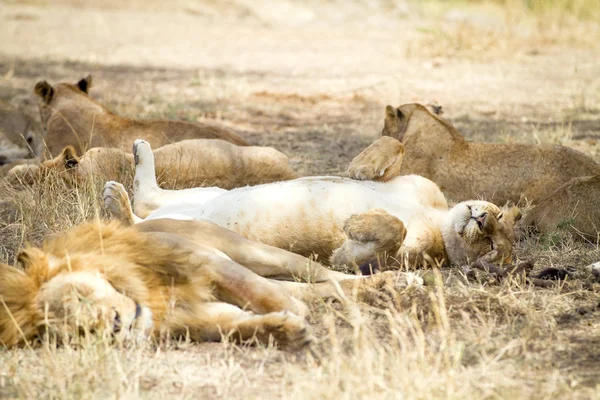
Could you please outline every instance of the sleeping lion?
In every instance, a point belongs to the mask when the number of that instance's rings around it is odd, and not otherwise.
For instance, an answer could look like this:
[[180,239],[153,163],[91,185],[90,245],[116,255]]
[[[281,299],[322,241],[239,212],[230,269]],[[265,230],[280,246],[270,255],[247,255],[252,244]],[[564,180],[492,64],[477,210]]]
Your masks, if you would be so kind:
[[48,334],[62,341],[84,332],[112,336],[119,340],[139,340],[160,336],[187,337],[196,341],[218,341],[224,336],[240,341],[255,339],[267,344],[271,337],[280,345],[296,349],[311,341],[310,329],[304,318],[308,308],[303,301],[318,297],[335,297],[340,293],[366,290],[373,285],[392,283],[403,285],[420,279],[411,274],[379,274],[373,277],[363,278],[331,271],[318,264],[293,253],[250,241],[228,230],[206,221],[183,221],[163,219],[145,222],[128,228],[116,222],[88,222],[44,243],[41,249],[32,247],[24,248],[17,257],[22,269],[0,264],[0,344],[7,347],[28,344]]
[[[134,153],[137,161],[134,182],[134,210],[123,218],[133,222],[163,218],[210,220],[249,239],[291,251],[306,256],[316,254],[319,261],[335,265],[360,266],[384,256],[412,261],[421,260],[464,264],[486,254],[490,261],[506,262],[510,260],[514,238],[513,227],[520,214],[517,208],[502,209],[489,202],[473,200],[459,203],[449,210],[446,200],[437,185],[427,179],[416,175],[398,176],[404,153],[403,145],[394,138],[382,137],[357,156],[349,166],[349,174],[353,179],[337,177],[312,177],[229,190],[214,188],[199,188],[177,191],[169,191],[158,188],[155,177],[153,154],[148,143],[142,140],[135,140]],[[123,198],[124,188],[115,182],[109,182],[105,187],[104,197],[110,203],[112,197]],[[118,208],[124,209],[128,206],[120,202]]]
[[[156,174],[161,185],[170,189],[180,189],[201,186],[215,186],[229,189],[236,187],[292,179],[298,176],[290,166],[286,155],[271,147],[261,146],[239,146],[220,139],[190,139],[164,145],[153,151],[156,161]],[[79,157],[74,147],[66,146],[60,155],[52,159],[43,161],[38,165],[21,164],[10,169],[6,175],[11,183],[32,183],[54,173],[59,176],[70,186],[81,185],[93,177],[102,182],[109,180],[131,180],[134,164],[134,158],[130,151],[126,152],[118,148],[100,147],[90,149]]]
[[401,174],[418,174],[434,181],[450,199],[457,201],[466,200],[475,196],[483,196],[487,199],[499,204],[527,199],[537,204],[559,187],[573,178],[600,174],[600,164],[582,153],[564,146],[535,145],[515,143],[491,143],[467,141],[452,125],[431,110],[419,104],[406,104],[396,108],[387,105],[382,136],[389,136],[401,141],[406,149],[406,161]]

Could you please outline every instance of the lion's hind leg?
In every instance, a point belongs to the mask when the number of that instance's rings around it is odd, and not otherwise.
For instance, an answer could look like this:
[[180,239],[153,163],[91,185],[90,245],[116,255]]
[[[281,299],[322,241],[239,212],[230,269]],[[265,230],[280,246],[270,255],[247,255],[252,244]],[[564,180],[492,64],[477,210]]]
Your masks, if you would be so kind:
[[355,265],[360,266],[370,261],[396,253],[404,241],[407,232],[402,221],[396,217],[383,210],[378,209],[374,209],[365,213],[353,215],[345,221],[344,227],[344,231],[347,237],[346,241],[337,249],[333,253],[330,260],[332,265]]
[[359,180],[371,180],[385,182],[399,175],[405,151],[402,143],[396,139],[387,136],[383,136],[369,146],[352,160],[348,168],[348,174],[351,178]]
[[302,301],[292,296],[288,291],[282,290],[270,280],[259,275],[229,259],[215,257],[206,271],[215,287],[215,295],[219,300],[245,308],[256,313],[263,314],[282,311],[289,311],[302,316],[308,314],[308,308]]
[[127,225],[131,225],[144,221],[135,215],[132,210],[128,194],[122,184],[114,181],[110,181],[105,184],[103,192],[103,197],[104,203],[113,218],[118,220]]
[[256,337],[261,342],[268,343],[270,335],[280,345],[295,348],[304,346],[312,340],[309,326],[303,317],[309,312],[307,306],[300,300],[292,296],[288,290],[284,290],[269,280],[258,275],[224,256],[213,255],[197,272],[209,277],[214,291],[213,293],[218,302],[197,304],[195,313],[189,317],[198,321],[194,325],[197,332],[203,340],[218,340],[214,335],[226,334],[243,341]]
[[261,341],[267,342],[271,336],[281,344],[290,347],[299,347],[311,340],[310,329],[303,317],[309,311],[305,304],[271,282],[232,260],[224,253],[212,246],[192,241],[178,235],[164,232],[147,232],[147,237],[170,249],[163,259],[154,259],[148,263],[148,268],[154,271],[168,287],[175,281],[176,298],[178,299],[174,307],[168,311],[161,327],[161,332],[177,336],[188,335],[197,340],[219,340],[222,334],[231,335],[242,340],[248,340],[255,336]]

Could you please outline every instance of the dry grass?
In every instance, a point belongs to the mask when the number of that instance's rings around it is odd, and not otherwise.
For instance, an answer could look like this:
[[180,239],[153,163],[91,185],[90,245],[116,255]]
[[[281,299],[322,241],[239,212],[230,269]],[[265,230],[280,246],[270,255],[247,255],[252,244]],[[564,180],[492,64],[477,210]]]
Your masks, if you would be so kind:
[[590,0],[464,0],[439,1],[434,0],[417,3],[421,13],[429,16],[429,24],[423,24],[421,30],[423,34],[421,39],[409,48],[409,54],[425,54],[435,57],[465,57],[479,59],[483,56],[494,59],[536,55],[553,49],[557,52],[561,46],[568,46],[584,49],[595,45],[600,37],[600,3]]
[[[352,157],[378,136],[384,104],[436,100],[444,106],[447,116],[469,139],[569,145],[600,160],[598,120],[600,113],[600,71],[597,66],[600,6],[596,0],[411,1],[287,2],[274,13],[267,2],[226,1],[104,2],[27,0],[7,3],[0,28],[0,97],[36,113],[30,90],[37,79],[74,81],[91,71],[96,82],[91,94],[121,114],[219,122],[239,130],[254,143],[272,145],[289,155],[294,166],[301,174],[341,174]],[[561,287],[540,290],[518,281],[498,282],[481,273],[476,281],[466,282],[457,271],[444,270],[434,286],[395,292],[384,291],[367,302],[312,303],[310,321],[319,340],[312,349],[293,354],[271,347],[175,342],[120,347],[93,336],[59,348],[48,342],[35,349],[0,350],[0,397],[33,398],[199,398],[581,398],[596,397],[600,372],[600,287],[583,267],[600,259],[599,246],[577,242],[559,230],[552,235],[524,237],[517,245],[517,259],[533,259],[538,270],[545,267],[573,267],[577,272]],[[0,183],[0,261],[14,263],[17,250],[27,241],[37,245],[46,237],[103,214],[99,193],[104,182],[91,182],[73,190],[55,176],[23,190]]]
[[[31,398],[162,397],[166,396],[238,398],[257,397],[316,398],[554,398],[558,397],[587,398],[597,390],[595,377],[600,373],[600,364],[586,361],[600,356],[597,346],[600,325],[597,321],[600,286],[581,268],[573,278],[555,289],[532,288],[518,279],[499,283],[482,272],[476,281],[468,282],[456,271],[435,272],[434,285],[402,290],[384,290],[363,302],[350,299],[342,303],[312,303],[310,321],[319,340],[312,348],[298,353],[283,352],[272,347],[242,347],[227,343],[197,345],[185,342],[146,343],[123,347],[93,336],[59,347],[47,341],[35,349],[0,350],[0,394],[8,397]],[[6,201],[0,227],[2,260],[12,262],[23,242],[40,243],[43,238],[103,214],[98,194],[103,183],[91,181],[74,190],[67,187],[58,176],[52,176],[22,191],[4,184],[0,189],[0,197]],[[532,237],[524,239],[517,247],[517,257],[535,259],[539,268],[550,266],[586,265],[600,258],[600,249],[576,242],[558,232],[556,237]]]

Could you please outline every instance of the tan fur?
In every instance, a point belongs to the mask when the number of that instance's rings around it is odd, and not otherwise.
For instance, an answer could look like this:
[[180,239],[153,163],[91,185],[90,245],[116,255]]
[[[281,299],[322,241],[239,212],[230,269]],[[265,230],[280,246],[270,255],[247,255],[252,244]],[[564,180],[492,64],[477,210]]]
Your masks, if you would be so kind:
[[[493,250],[498,254],[492,261],[510,262],[512,255],[512,245],[515,240],[515,223],[521,219],[521,211],[516,207],[506,207],[502,209],[489,202],[481,209],[489,214],[485,222],[483,240],[476,238],[467,240],[468,247],[464,241],[453,235],[444,235],[437,225],[429,218],[413,218],[407,226],[395,217],[382,210],[373,210],[367,213],[352,216],[345,224],[344,231],[347,238],[338,240],[343,243],[333,253],[332,260],[334,264],[348,262],[345,258],[347,251],[348,243],[357,240],[353,230],[360,229],[363,244],[368,241],[373,243],[377,249],[375,254],[386,254],[397,259],[404,257],[411,263],[425,262],[435,265],[435,260],[451,260],[456,263],[463,263],[477,258]],[[347,174],[354,179],[382,181],[387,182],[400,175],[404,168],[405,153],[404,146],[395,138],[384,136],[373,143],[351,161]],[[446,210],[448,206],[444,196],[439,193],[439,188],[433,182],[429,182],[430,187],[422,187],[422,204],[427,205],[434,210]],[[441,106],[437,113],[441,113]]]
[[42,124],[46,132],[46,144],[50,155],[55,156],[67,146],[74,146],[78,153],[94,147],[115,147],[130,152],[132,141],[137,138],[143,138],[152,144],[153,148],[187,139],[206,138],[222,139],[238,145],[247,145],[246,141],[236,133],[229,129],[214,125],[171,120],[143,120],[121,117],[111,112],[87,94],[91,85],[91,75],[75,84],[59,83],[53,86],[45,81],[38,82],[35,87],[35,92],[39,98],[39,106]]
[[535,227],[540,233],[547,234],[564,230],[571,233],[574,237],[586,239],[595,243],[599,240],[600,224],[600,175],[586,177],[574,178],[560,187],[536,205],[525,216],[523,223],[526,227]]
[[[340,241],[344,242],[335,250],[331,256],[331,264],[336,265],[352,265],[353,263],[360,265],[372,260],[373,255],[383,257],[395,255],[404,241],[407,231],[402,221],[396,217],[389,214],[385,210],[373,209],[366,213],[353,215],[345,221],[344,226],[345,237]],[[350,243],[366,244],[368,243],[372,244],[368,252],[355,252],[351,257],[347,257],[351,252]]]
[[[481,210],[487,213],[482,235],[474,234],[479,231],[472,230],[460,236],[449,234],[427,218],[414,218],[406,226],[397,218],[382,210],[372,210],[366,213],[353,215],[344,223],[344,231],[335,242],[340,247],[331,247],[326,250],[331,253],[331,265],[359,265],[379,259],[384,264],[393,265],[399,261],[408,265],[418,265],[425,263],[434,266],[445,264],[464,265],[488,254],[490,262],[508,263],[512,261],[513,244],[515,240],[515,225],[522,215],[516,206],[503,209],[489,203]],[[364,252],[352,251],[357,245],[369,245]],[[324,231],[322,237],[329,237]],[[492,251],[496,256],[489,256]]]
[[[297,178],[296,173],[290,168],[287,156],[271,147],[247,146],[238,146],[222,140],[214,139],[193,139],[166,145],[154,150],[156,174],[160,186],[167,189],[182,189],[201,186],[215,186],[227,189],[248,185],[253,185]],[[126,181],[133,175],[134,165],[134,158],[132,154],[119,149],[102,147],[89,149],[83,156],[79,157],[74,147],[66,146],[59,156],[41,163],[41,168],[33,167],[28,171],[24,168],[18,168],[8,173],[10,179],[28,182],[31,178],[24,177],[25,174],[43,176],[49,173],[57,173],[71,185],[84,182],[92,176],[104,182],[109,180]]]
[[41,162],[36,158],[31,159],[19,159],[4,165],[0,166],[0,178],[6,178],[11,184],[20,184],[22,183],[27,184],[32,182],[36,175]]
[[399,175],[404,157],[405,151],[404,147],[400,141],[390,137],[382,137],[369,146],[352,160],[347,171],[349,176],[355,179],[380,181],[385,182]]
[[[309,329],[303,317],[308,311],[302,299],[337,296],[336,286],[329,281],[344,281],[342,286],[351,293],[354,286],[345,281],[359,279],[358,288],[367,288],[389,278],[364,279],[331,271],[298,255],[250,241],[207,221],[179,221],[163,219],[142,223],[130,228],[115,222],[108,223],[96,222],[86,223],[45,242],[41,249],[29,247],[21,251],[18,258],[23,270],[0,264],[0,343],[6,346],[23,345],[48,333],[63,339],[88,331],[112,335],[121,340],[167,335],[176,337],[187,336],[196,341],[220,340],[222,334],[240,340],[248,340],[254,337],[266,344],[271,336],[280,344],[295,348],[305,345],[311,338]],[[306,280],[320,282],[312,285],[295,281]],[[288,280],[279,281],[264,277]]]
[[308,177],[290,181],[233,190],[229,192],[217,191],[212,188],[191,191],[151,192],[154,182],[151,149],[141,140],[136,147],[137,164],[134,196],[143,198],[146,190],[148,202],[142,209],[134,205],[136,216],[132,214],[124,187],[116,182],[107,182],[103,194],[105,201],[111,210],[116,210],[123,221],[137,221],[139,217],[153,219],[167,216],[185,219],[209,219],[250,239],[307,256],[316,255],[318,260],[336,265],[360,264],[380,256],[393,255],[418,260],[425,257],[459,265],[472,261],[492,251],[497,252],[492,261],[507,261],[512,256],[513,228],[521,213],[516,207],[502,209],[489,202],[473,200],[460,203],[449,209],[445,198],[436,184],[420,176],[398,176],[404,153],[403,146],[398,140],[383,136],[354,159],[349,170],[350,177],[365,180],[384,177],[385,182],[357,182],[351,179],[336,177]]
[[494,203],[502,204],[508,201],[516,202],[523,198],[535,202],[539,201],[560,186],[574,177],[594,175],[600,173],[600,165],[580,152],[561,146],[544,146],[517,144],[468,142],[447,122],[419,104],[408,104],[395,108],[387,105],[384,127],[381,135],[394,137],[402,141],[406,149],[406,155],[401,174],[419,174],[437,183],[445,194],[453,200],[460,201],[476,197],[482,197]]
[[21,159],[33,158],[38,156],[42,153],[43,143],[42,130],[38,123],[20,110],[8,103],[0,101],[0,165],[11,163]]

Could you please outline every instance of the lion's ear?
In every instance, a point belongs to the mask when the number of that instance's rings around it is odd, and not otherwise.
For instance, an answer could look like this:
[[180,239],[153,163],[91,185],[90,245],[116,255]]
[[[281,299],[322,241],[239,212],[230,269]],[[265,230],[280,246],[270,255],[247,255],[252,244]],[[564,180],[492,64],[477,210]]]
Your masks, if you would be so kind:
[[17,261],[27,273],[29,277],[39,284],[46,280],[49,267],[49,259],[45,252],[39,249],[31,247],[23,249],[18,253]]
[[386,118],[387,117],[393,118],[396,117],[396,108],[390,105],[387,105],[385,109],[386,114]]
[[69,145],[63,149],[60,158],[61,158],[65,168],[67,169],[71,169],[77,167],[79,163],[79,158],[76,151],[74,147]]
[[87,94],[92,85],[92,77],[90,73],[86,78],[81,79],[77,84],[80,90]]
[[39,81],[35,86],[34,91],[36,95],[43,99],[46,104],[50,103],[54,94],[54,90],[52,86],[46,81]]
[[443,115],[444,112],[442,106],[436,103],[429,103],[427,104],[426,104],[425,108],[433,114],[439,116]]
[[514,225],[515,224],[522,218],[522,214],[520,209],[516,206],[512,206],[502,210],[502,218],[500,219],[504,219],[507,223]]

